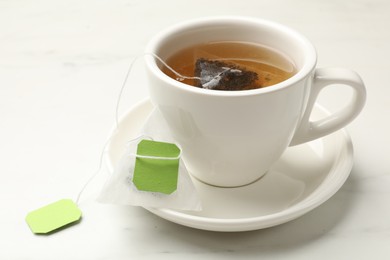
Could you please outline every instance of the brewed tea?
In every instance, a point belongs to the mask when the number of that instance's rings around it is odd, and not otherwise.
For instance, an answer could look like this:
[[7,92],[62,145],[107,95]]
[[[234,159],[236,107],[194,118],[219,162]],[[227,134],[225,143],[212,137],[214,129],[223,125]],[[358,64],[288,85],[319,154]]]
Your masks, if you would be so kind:
[[266,46],[247,42],[224,41],[199,44],[180,50],[167,59],[166,63],[179,74],[186,76],[186,78],[180,78],[173,72],[166,67],[162,68],[163,72],[169,76],[186,84],[197,87],[218,90],[244,90],[261,88],[274,85],[287,79],[294,75],[296,71],[294,64],[288,57],[280,52]]

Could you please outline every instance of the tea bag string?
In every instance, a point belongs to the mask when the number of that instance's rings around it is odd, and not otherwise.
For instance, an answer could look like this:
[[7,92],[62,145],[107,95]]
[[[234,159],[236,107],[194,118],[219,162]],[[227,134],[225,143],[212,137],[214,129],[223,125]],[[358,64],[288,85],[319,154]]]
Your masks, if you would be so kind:
[[[124,79],[120,89],[119,94],[117,98],[115,112],[115,127],[112,135],[106,141],[101,151],[99,160],[99,164],[97,169],[89,178],[84,184],[77,195],[75,202],[78,206],[82,195],[87,187],[97,175],[101,172],[103,165],[104,155],[106,151],[107,147],[115,133],[119,130],[119,108],[121,99],[134,65],[140,58],[146,55],[151,55],[164,65],[168,69],[172,72],[178,77],[177,80],[181,81],[185,79],[201,79],[198,77],[192,77],[183,75],[176,71],[157,55],[153,53],[145,53],[138,56],[133,59],[130,63]],[[176,157],[167,157],[149,156],[134,154],[133,155],[139,158],[155,159],[168,160],[176,160],[181,158],[182,150],[181,146],[178,144],[176,144],[180,151],[179,155]],[[128,142],[134,141],[140,139],[137,137]]]
[[200,77],[192,76],[186,76],[181,74],[175,70],[170,66],[163,60],[160,57],[153,53],[144,53],[144,55],[150,55],[157,59],[159,61],[167,68],[173,73],[179,78],[175,78],[179,81],[183,81],[185,79],[196,79],[200,80],[201,79]]
[[[133,59],[130,64],[120,90],[117,100],[115,114],[116,125],[116,129],[118,129],[119,119],[119,109],[121,98],[131,72],[134,65],[138,59],[143,57],[147,55],[149,55],[153,57],[163,64],[164,66],[177,76],[176,80],[181,81],[185,79],[195,79],[199,80],[202,78],[198,77],[186,76],[181,74],[175,70],[170,66],[162,59],[157,55],[153,53],[145,53],[143,54],[138,56]],[[213,79],[209,80],[212,81]]]
[[111,137],[107,139],[104,145],[100,154],[99,163],[97,170],[94,172],[84,184],[80,190],[76,198],[75,202],[78,206],[81,196],[84,192],[87,187],[92,181],[100,172],[102,168],[103,164],[104,156],[106,149],[111,140]]

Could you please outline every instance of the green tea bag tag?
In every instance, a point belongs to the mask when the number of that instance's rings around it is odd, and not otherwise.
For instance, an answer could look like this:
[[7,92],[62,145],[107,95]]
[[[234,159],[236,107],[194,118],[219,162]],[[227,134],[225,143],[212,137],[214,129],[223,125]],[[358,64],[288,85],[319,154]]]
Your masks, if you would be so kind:
[[46,234],[65,226],[71,223],[78,221],[81,217],[81,212],[77,206],[72,200],[68,199],[63,199],[58,201],[33,211],[29,213],[26,217],[26,221],[32,231],[37,234]]
[[138,190],[152,192],[157,192],[165,194],[172,194],[177,188],[179,164],[181,150],[173,143],[160,142],[149,140],[143,140],[138,144],[133,179],[133,183]]

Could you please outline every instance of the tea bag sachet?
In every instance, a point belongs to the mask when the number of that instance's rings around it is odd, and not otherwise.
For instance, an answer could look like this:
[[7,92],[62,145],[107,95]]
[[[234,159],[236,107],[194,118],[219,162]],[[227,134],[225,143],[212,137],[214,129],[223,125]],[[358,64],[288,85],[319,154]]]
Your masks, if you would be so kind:
[[161,208],[167,208],[181,210],[188,210],[197,211],[201,210],[201,204],[194,186],[184,163],[181,157],[181,148],[170,136],[168,127],[156,108],[148,119],[143,128],[141,136],[129,142],[120,160],[117,164],[112,174],[104,186],[97,200],[104,203]]
[[222,58],[204,51],[198,50],[195,56],[195,68],[194,75],[196,79],[194,84],[198,87],[217,90],[240,90],[260,88],[259,81],[258,83],[259,75],[255,70],[240,63],[240,58]]

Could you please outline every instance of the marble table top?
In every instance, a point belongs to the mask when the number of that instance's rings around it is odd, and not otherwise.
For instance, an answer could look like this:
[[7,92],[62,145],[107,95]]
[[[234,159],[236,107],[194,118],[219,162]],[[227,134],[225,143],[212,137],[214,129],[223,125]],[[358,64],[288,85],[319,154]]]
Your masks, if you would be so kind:
[[[69,1],[47,0],[1,0],[0,5],[0,204],[0,259],[245,259],[390,259],[390,109],[388,79],[390,64],[390,2],[384,0],[330,1],[282,1],[248,0],[233,2],[220,1],[136,0]],[[163,28],[183,20],[209,15],[242,15],[269,19],[289,26],[307,36],[317,48],[319,67],[345,67],[357,71],[365,81],[368,97],[365,109],[347,128],[354,146],[354,163],[350,176],[338,192],[322,205],[297,219],[281,225],[256,231],[224,233],[198,230],[166,221],[142,208],[101,204],[95,198],[107,176],[104,171],[91,181],[80,201],[83,218],[80,223],[50,235],[33,235],[25,221],[26,214],[30,211],[62,198],[75,199],[84,184],[97,169],[102,148],[114,124],[116,102],[119,90],[131,60],[140,54],[151,37]],[[143,63],[135,64],[131,83],[126,88],[118,111],[122,114],[148,95]],[[351,95],[348,89],[334,87],[321,94],[319,103],[331,111],[337,111]]]

